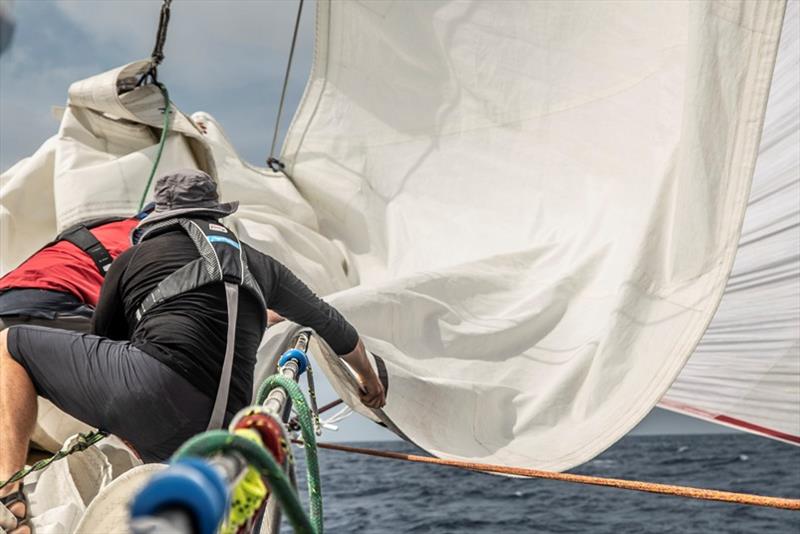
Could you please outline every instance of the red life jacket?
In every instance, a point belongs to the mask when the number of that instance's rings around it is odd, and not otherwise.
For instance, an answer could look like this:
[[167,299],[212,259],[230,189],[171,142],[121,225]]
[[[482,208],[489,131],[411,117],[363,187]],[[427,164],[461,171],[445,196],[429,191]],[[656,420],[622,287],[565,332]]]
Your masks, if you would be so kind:
[[131,246],[130,234],[141,220],[135,218],[94,221],[71,227],[61,234],[52,242],[41,249],[16,268],[0,279],[0,291],[13,288],[44,289],[68,293],[74,296],[90,306],[96,307],[105,272],[113,259]]

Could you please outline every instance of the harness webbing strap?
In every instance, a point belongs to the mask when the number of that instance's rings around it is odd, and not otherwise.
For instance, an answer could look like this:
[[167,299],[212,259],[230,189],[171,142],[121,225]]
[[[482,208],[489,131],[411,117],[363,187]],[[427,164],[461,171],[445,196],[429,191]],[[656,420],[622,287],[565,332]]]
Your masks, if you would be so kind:
[[207,429],[209,430],[222,428],[227,405],[234,357],[236,326],[238,311],[238,303],[239,285],[228,282],[225,282],[225,287],[228,316],[228,320],[226,348],[219,384],[214,405]]
[[77,225],[60,234],[59,239],[67,241],[76,246],[90,256],[90,257],[103,277],[108,270],[113,260],[109,252],[103,245],[90,231],[85,225]]
[[247,267],[246,257],[238,238],[229,230],[219,223],[205,220],[175,218],[155,223],[139,235],[139,242],[172,228],[181,228],[191,239],[199,254],[198,258],[184,265],[160,281],[150,294],[145,297],[136,311],[136,320],[140,320],[152,309],[161,303],[210,284],[224,283],[228,321],[225,352],[216,395],[208,425],[209,430],[222,428],[227,406],[235,352],[235,343],[239,293],[240,286],[250,291],[266,310],[266,303],[261,290]]

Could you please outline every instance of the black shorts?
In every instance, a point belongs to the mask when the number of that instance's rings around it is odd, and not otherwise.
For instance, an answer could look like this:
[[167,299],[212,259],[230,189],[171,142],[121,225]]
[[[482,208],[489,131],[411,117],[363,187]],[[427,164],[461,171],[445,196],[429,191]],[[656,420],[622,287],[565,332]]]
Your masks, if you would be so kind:
[[[145,461],[161,461],[169,457],[187,438],[206,430],[214,401],[170,368],[126,341],[115,341],[98,336],[39,326],[12,326],[8,331],[8,348],[12,357],[25,368],[35,387],[37,394],[49,400],[65,412],[90,425],[110,432],[130,442]],[[229,420],[233,414],[229,412],[225,420]]]
[[83,333],[89,333],[91,330],[91,319],[80,315],[69,315],[57,314],[53,319],[49,319],[29,316],[25,315],[8,315],[0,316],[0,330],[19,325],[32,326],[43,326],[68,330]]
[[0,330],[17,325],[36,325],[69,330],[86,333],[91,332],[92,309],[73,295],[63,292],[39,289],[13,288],[0,291]]
[[70,316],[81,316],[90,320],[93,314],[93,309],[76,296],[67,292],[43,289],[25,288],[12,288],[0,290],[0,316],[19,316],[43,319],[55,319],[59,316],[65,315]]

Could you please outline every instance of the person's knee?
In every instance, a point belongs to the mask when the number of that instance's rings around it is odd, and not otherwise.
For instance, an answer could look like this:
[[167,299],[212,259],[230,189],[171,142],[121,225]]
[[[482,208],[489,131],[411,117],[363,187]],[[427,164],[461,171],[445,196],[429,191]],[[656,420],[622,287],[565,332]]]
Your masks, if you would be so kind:
[[6,328],[0,331],[0,360],[5,360],[11,357],[11,355],[8,349],[8,345],[7,341],[9,328]]
[[21,364],[15,359],[10,350],[8,342],[9,332],[9,328],[0,331],[0,364],[5,370],[4,372],[8,373],[12,369],[21,368]]

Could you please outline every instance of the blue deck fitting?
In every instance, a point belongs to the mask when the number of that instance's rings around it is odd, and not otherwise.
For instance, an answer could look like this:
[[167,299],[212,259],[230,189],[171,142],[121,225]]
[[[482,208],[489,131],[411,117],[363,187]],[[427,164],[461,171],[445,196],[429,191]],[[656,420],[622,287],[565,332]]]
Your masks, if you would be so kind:
[[296,360],[298,367],[298,376],[302,375],[306,371],[308,364],[308,359],[306,354],[302,351],[298,349],[290,349],[283,354],[280,359],[278,365],[282,367],[291,360]]
[[131,515],[133,519],[140,517],[152,517],[162,510],[179,507],[187,510],[192,516],[200,534],[215,534],[228,508],[228,490],[222,476],[205,461],[197,458],[189,458],[178,461],[165,470],[153,476],[148,483],[136,496],[131,505]]

